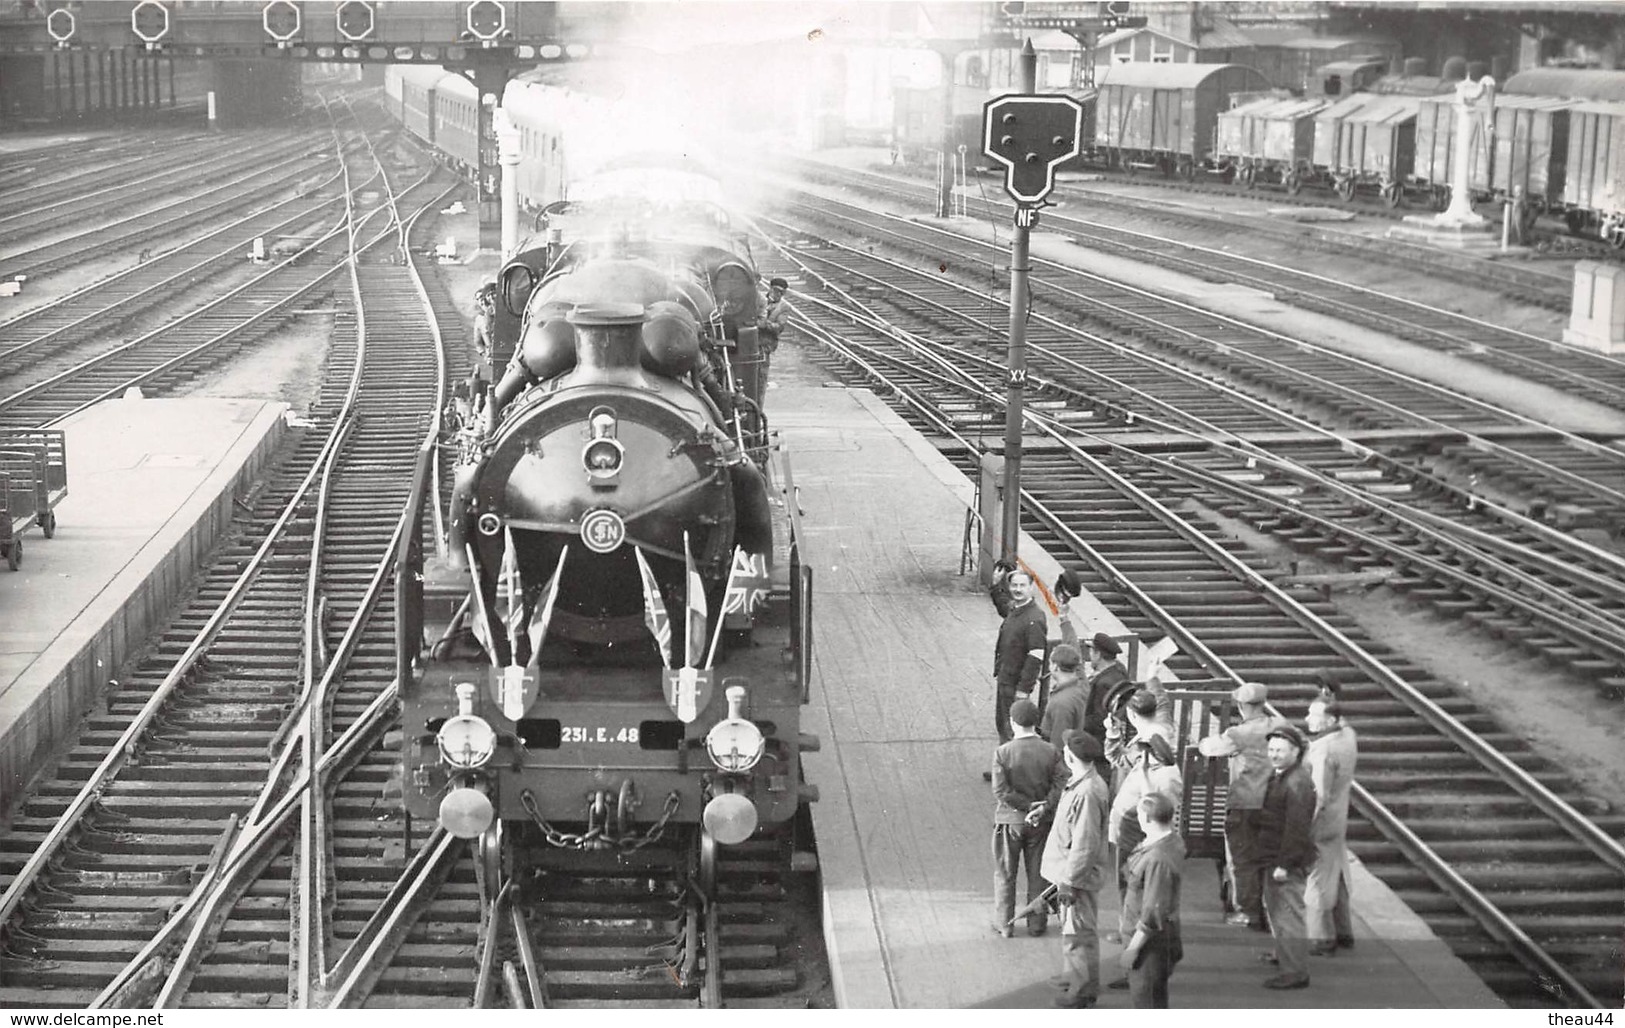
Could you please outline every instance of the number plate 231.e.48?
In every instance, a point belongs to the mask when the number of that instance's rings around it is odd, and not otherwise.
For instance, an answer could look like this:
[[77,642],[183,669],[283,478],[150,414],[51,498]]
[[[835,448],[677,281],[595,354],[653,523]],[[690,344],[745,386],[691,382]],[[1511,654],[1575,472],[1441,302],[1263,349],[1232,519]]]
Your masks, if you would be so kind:
[[635,727],[623,727],[619,728],[600,726],[562,726],[561,742],[565,744],[627,744],[636,745],[639,741],[639,729]]

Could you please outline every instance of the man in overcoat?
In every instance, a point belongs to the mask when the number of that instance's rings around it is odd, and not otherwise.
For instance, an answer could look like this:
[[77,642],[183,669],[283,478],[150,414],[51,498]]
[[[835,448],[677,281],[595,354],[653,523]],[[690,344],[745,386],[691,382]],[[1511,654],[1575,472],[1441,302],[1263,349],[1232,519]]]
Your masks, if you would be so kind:
[[1316,803],[1312,832],[1316,855],[1306,886],[1307,933],[1311,955],[1330,955],[1337,947],[1352,948],[1354,944],[1350,906],[1350,876],[1346,841],[1349,799],[1357,761],[1357,739],[1355,730],[1344,723],[1338,699],[1316,699],[1309,708],[1307,723],[1311,733],[1306,760],[1315,789]]
[[1099,994],[1098,892],[1106,877],[1108,788],[1095,764],[1104,756],[1100,742],[1087,732],[1072,729],[1063,736],[1063,751],[1070,777],[1062,792],[1041,864],[1042,877],[1055,885],[1062,910],[1062,939],[1063,975],[1055,981],[1065,991],[1054,1001],[1057,1006],[1079,1008],[1094,1006]]

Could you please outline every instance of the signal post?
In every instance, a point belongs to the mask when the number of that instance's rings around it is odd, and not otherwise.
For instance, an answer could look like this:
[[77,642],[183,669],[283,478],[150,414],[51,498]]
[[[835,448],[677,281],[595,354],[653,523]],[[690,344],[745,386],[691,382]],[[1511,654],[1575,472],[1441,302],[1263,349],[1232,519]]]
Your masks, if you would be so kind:
[[1028,285],[1030,233],[1053,186],[1057,166],[1080,153],[1083,107],[1070,96],[1036,94],[1036,54],[1029,38],[1021,51],[1022,93],[1001,96],[984,104],[984,155],[1005,167],[1005,190],[1016,203],[1011,252],[1011,286],[1000,552],[1001,559],[1014,562],[1019,541],[1020,475],[1022,456],[1023,398],[1026,380],[1025,329],[1031,299]]

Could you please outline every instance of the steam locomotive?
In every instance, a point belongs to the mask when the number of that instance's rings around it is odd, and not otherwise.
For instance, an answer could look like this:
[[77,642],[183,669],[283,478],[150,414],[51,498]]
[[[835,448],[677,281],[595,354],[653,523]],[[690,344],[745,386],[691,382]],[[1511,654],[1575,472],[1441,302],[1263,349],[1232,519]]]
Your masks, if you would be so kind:
[[407,809],[479,844],[489,864],[514,874],[552,847],[612,855],[677,834],[695,849],[702,883],[715,866],[716,846],[742,842],[762,827],[782,824],[817,793],[802,782],[801,753],[817,742],[799,731],[810,666],[811,569],[802,565],[794,507],[770,500],[769,476],[784,482],[789,470],[768,436],[757,334],[758,276],[743,234],[733,232],[716,183],[697,168],[646,156],[603,169],[543,212],[539,236],[524,243],[481,294],[481,369],[455,404],[442,445],[455,452],[444,552],[421,557],[397,579],[405,653],[401,681],[403,782]]

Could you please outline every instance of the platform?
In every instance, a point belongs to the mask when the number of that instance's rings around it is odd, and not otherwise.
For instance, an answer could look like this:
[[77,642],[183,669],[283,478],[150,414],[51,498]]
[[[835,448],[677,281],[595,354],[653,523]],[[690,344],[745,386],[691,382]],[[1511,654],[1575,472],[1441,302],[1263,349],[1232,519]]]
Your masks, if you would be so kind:
[[[993,751],[991,656],[999,620],[972,576],[957,575],[970,482],[883,403],[865,390],[782,388],[770,394],[769,411],[791,450],[815,575],[814,685],[805,724],[823,739],[823,751],[806,757],[806,775],[822,792],[812,810],[822,869],[826,936],[838,1004],[853,1008],[1047,1007],[1054,993],[1043,981],[1060,970],[1058,936],[998,938],[988,928],[992,911],[991,794],[981,776]],[[1313,963],[1310,989],[1282,994],[1261,988],[1269,970],[1255,959],[1267,936],[1223,925],[1213,861],[1191,860],[1184,886],[1185,959],[1171,982],[1174,1007],[1494,1007],[1502,1004],[1388,889],[1361,868],[1356,871],[1357,948]],[[1079,631],[1123,631],[1107,610],[1084,597]],[[1021,558],[1050,582],[1056,565],[1024,538]],[[1101,931],[1116,919],[1115,889],[1101,890]],[[1103,983],[1116,977],[1117,946],[1101,943]],[[1101,1008],[1127,1008],[1127,992],[1105,991]],[[789,364],[786,346],[775,365]]]
[[59,529],[51,541],[30,532],[22,569],[0,572],[0,819],[6,818],[26,779],[40,768],[97,699],[121,662],[137,651],[167,616],[172,603],[191,587],[198,564],[230,525],[238,493],[262,470],[284,432],[286,405],[258,400],[194,399],[118,399],[99,404],[65,422],[70,493],[56,509]]

